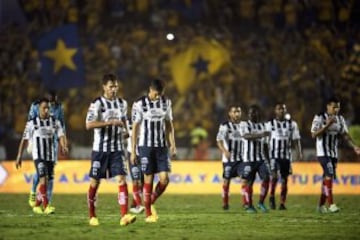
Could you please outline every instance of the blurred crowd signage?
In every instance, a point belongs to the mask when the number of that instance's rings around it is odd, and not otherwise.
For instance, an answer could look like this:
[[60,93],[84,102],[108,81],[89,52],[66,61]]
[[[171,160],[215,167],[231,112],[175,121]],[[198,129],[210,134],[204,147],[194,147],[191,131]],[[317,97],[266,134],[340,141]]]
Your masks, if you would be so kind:
[[[220,161],[203,161],[199,162],[193,161],[174,161],[172,164],[172,172],[170,176],[170,184],[166,193],[183,194],[220,194],[222,183],[222,165]],[[54,188],[56,193],[82,193],[86,194],[90,180],[88,174],[90,166],[90,161],[63,160],[57,163],[55,178],[56,184]],[[293,163],[293,174],[289,178],[289,194],[319,194],[322,180],[322,171],[320,165],[316,162],[312,163]],[[23,162],[22,169],[16,170],[14,161],[10,162],[2,162],[0,166],[0,192],[17,193],[28,193],[29,191],[34,171],[33,161],[27,161]],[[340,163],[337,170],[338,174],[337,179],[334,184],[334,192],[341,194],[360,194],[360,164],[354,163]],[[100,192],[113,193],[117,192],[116,181],[113,179],[103,180],[100,188]],[[233,194],[240,193],[241,188],[239,179],[234,179],[231,186]],[[254,186],[254,192],[259,194],[260,186],[258,178]],[[128,179],[129,184],[132,181]]]

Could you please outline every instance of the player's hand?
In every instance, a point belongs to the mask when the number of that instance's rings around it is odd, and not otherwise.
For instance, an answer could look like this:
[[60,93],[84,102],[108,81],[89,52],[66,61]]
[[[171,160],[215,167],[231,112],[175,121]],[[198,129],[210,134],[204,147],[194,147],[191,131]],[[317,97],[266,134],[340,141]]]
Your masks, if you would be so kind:
[[170,156],[172,157],[175,157],[177,153],[177,150],[175,146],[170,146],[170,150],[169,148],[170,152]]
[[231,157],[231,153],[229,151],[225,151],[224,154],[227,159],[230,159]]
[[68,155],[69,151],[68,147],[66,146],[64,147],[62,147],[62,154],[66,156]]
[[19,157],[16,161],[15,165],[16,167],[16,169],[20,169],[22,165],[22,161]]
[[335,116],[331,116],[327,119],[326,120],[326,126],[330,126],[332,124],[336,122],[336,117]]
[[136,153],[132,152],[131,151],[130,160],[130,161],[132,165],[136,165],[137,163],[136,157]]
[[119,120],[112,120],[111,123],[112,126],[116,126],[123,127],[124,125],[123,121]]
[[360,147],[356,146],[354,146],[354,150],[357,155],[360,155]]

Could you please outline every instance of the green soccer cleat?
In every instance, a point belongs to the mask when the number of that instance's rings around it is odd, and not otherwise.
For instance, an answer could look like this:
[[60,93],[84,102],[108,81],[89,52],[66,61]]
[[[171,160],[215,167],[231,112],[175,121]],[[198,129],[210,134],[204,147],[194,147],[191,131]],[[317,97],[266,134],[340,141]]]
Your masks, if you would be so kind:
[[91,217],[89,221],[89,225],[92,226],[98,226],[100,224],[98,218],[94,217]]
[[153,215],[151,215],[147,217],[146,216],[145,221],[147,223],[156,223],[158,219],[158,218]]
[[45,208],[44,213],[47,214],[54,214],[55,212],[55,207],[49,205]]
[[32,207],[34,208],[32,209],[35,214],[43,214],[44,213],[41,207],[42,206],[34,206],[36,207]]
[[129,224],[134,223],[136,221],[136,217],[135,215],[127,214],[123,216],[120,221],[120,226],[125,226]]
[[154,205],[151,205],[151,212],[153,216],[157,219],[159,218],[155,207]]
[[36,193],[31,191],[29,195],[28,203],[30,207],[33,207],[31,208],[35,207],[36,201]]
[[253,206],[249,206],[245,208],[245,212],[250,214],[254,214],[258,212],[257,211]]
[[257,208],[258,206],[258,210],[259,208],[263,213],[267,213],[268,211],[267,207],[262,203],[258,203]]

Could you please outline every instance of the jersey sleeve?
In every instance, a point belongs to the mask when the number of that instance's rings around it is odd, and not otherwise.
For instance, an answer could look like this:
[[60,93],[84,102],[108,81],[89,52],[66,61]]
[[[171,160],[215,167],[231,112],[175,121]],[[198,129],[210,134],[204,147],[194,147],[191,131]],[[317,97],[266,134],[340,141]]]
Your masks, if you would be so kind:
[[28,121],[26,124],[23,135],[23,139],[28,140],[30,140],[32,136],[32,121]]
[[323,121],[321,116],[319,115],[315,115],[313,120],[312,123],[311,128],[311,132],[313,133],[319,130],[320,128],[321,130],[322,125],[322,121]]
[[216,137],[216,141],[225,141],[227,137],[227,126],[225,124],[221,124],[219,127],[219,129]]
[[133,104],[131,114],[131,118],[133,123],[138,123],[142,121],[143,115],[141,104],[141,103],[142,102],[138,101]]
[[91,103],[88,109],[86,119],[86,123],[91,122],[98,120],[99,116],[100,107],[100,103],[96,101],[92,103]]
[[173,120],[172,109],[172,105],[171,100],[168,99],[167,102],[168,102],[168,106],[165,118],[166,120],[171,121]]
[[348,133],[349,132],[348,129],[347,125],[343,116],[341,116],[339,117],[341,126],[341,130],[340,134]]
[[291,128],[292,128],[292,132],[291,139],[293,140],[297,140],[301,138],[300,135],[299,129],[297,123],[294,121],[292,121]]

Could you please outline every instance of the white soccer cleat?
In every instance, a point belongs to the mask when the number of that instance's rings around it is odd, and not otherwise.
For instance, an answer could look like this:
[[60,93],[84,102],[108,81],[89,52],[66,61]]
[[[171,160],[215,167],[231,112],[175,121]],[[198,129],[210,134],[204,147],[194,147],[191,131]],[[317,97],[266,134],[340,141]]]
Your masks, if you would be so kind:
[[140,206],[142,205],[134,207],[133,207],[129,209],[130,212],[135,214],[139,214],[145,211],[143,210],[145,209],[144,206]]
[[335,204],[331,204],[328,210],[330,211],[328,212],[335,213],[340,211],[340,208]]

